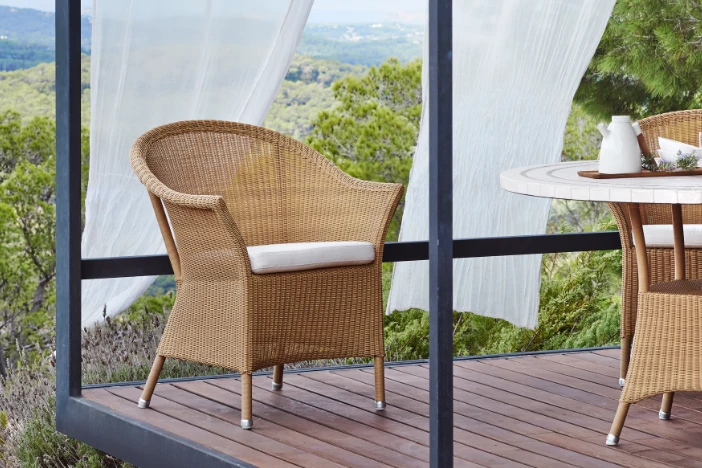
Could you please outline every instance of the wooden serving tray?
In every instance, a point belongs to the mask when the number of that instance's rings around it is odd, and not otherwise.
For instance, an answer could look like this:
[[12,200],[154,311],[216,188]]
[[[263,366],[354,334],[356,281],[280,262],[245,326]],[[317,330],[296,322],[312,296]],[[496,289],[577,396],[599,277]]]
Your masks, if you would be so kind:
[[645,170],[639,173],[602,174],[598,171],[578,171],[577,174],[582,177],[597,179],[633,178],[650,177],[660,177],[683,176],[687,176],[702,175],[702,168],[698,168],[690,171],[677,171],[669,172],[665,171],[657,172],[653,172]]

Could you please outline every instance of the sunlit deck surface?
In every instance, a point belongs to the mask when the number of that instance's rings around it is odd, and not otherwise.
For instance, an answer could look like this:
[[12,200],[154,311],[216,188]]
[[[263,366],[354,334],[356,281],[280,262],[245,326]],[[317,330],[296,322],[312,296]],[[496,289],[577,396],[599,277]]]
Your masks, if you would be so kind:
[[[272,391],[270,375],[254,376],[254,429],[246,432],[239,427],[240,384],[236,378],[223,378],[158,385],[149,410],[138,410],[136,403],[141,393],[138,387],[113,387],[84,390],[84,396],[125,416],[151,424],[248,463],[261,467],[286,466],[324,467],[339,466],[362,466],[425,467],[429,459],[429,420],[428,365],[420,364],[387,367],[386,378],[388,407],[383,413],[374,411],[372,368],[325,370],[285,374],[283,391]],[[673,466],[680,467],[702,466],[702,393],[677,394],[671,421],[658,420],[659,401],[651,399],[632,406],[618,447],[605,447],[604,441],[616,409],[620,390],[617,383],[619,368],[618,349],[582,352],[454,361],[455,466],[607,467],[612,466],[647,467]]]

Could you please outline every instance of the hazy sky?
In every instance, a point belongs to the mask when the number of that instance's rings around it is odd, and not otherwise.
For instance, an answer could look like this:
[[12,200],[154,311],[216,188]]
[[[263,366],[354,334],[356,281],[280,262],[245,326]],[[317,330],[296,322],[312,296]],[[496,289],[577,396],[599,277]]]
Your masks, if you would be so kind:
[[[426,7],[427,0],[316,0],[308,21],[314,23],[324,22],[365,23],[370,22],[397,21],[417,23],[422,23]],[[39,9],[47,11],[54,11],[55,0],[0,0],[0,5]],[[84,10],[89,11],[92,5],[92,0],[83,0]]]

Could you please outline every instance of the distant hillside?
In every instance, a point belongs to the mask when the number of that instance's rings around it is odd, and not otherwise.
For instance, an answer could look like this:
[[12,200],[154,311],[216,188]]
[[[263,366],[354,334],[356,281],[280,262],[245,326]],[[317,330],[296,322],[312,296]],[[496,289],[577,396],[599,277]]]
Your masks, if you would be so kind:
[[[327,60],[334,60],[345,63],[369,66],[378,65],[391,57],[397,57],[404,62],[420,57],[422,50],[423,26],[399,23],[379,23],[377,24],[308,24],[305,28],[297,52],[301,55]],[[54,14],[37,10],[0,6],[0,38],[5,36],[12,41],[42,45],[54,49]],[[89,54],[91,47],[91,18],[83,15],[81,24],[82,46],[85,52]],[[0,59],[4,58],[0,50]]]
[[53,62],[55,58],[54,50],[45,45],[32,44],[17,42],[6,39],[0,39],[0,71],[9,71],[29,68],[41,63]]
[[[0,36],[12,41],[42,45],[53,49],[55,44],[55,17],[54,13],[31,9],[0,6]],[[89,51],[91,34],[91,17],[83,15],[81,25],[81,44],[84,50]]]
[[306,26],[297,50],[299,54],[321,59],[332,60],[337,60],[344,63],[357,64],[368,66],[381,64],[391,57],[396,57],[405,62],[421,57],[422,53],[423,31],[423,26],[395,23],[379,24],[332,24],[328,25],[312,24]]
[[[286,77],[264,122],[264,126],[281,132],[302,140],[310,132],[310,121],[320,110],[330,108],[336,104],[330,87],[333,82],[348,75],[361,75],[366,68],[362,66],[345,64],[333,61],[319,60],[296,55],[293,59]],[[18,111],[26,121],[35,116],[55,116],[55,63],[41,64],[28,69],[8,72],[0,72],[0,112],[9,109]],[[89,126],[90,121],[90,57],[84,54],[82,62],[83,99],[82,110],[82,125]]]
[[[28,69],[5,72],[0,72],[0,112],[9,109],[19,112],[25,121],[35,116],[46,116],[55,117],[55,62],[50,63],[44,63]],[[88,127],[90,120],[90,106],[89,102],[90,84],[89,76],[90,64],[90,57],[83,54],[82,65],[82,87],[83,91],[82,104],[82,124]]]

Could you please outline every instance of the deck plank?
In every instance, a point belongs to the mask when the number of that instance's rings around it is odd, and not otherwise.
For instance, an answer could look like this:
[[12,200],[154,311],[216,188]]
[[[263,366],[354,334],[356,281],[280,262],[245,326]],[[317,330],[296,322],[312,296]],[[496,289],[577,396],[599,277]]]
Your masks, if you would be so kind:
[[95,389],[84,392],[85,398],[105,406],[124,415],[139,421],[145,422],[210,448],[257,466],[294,467],[294,465],[282,461],[265,453],[254,450],[245,445],[237,443],[155,411],[146,411],[138,408],[135,403],[114,394],[104,389]]
[[[138,386],[109,387],[83,390],[84,397],[140,422],[145,422],[256,466],[303,467],[427,467],[429,458],[429,416],[428,366],[424,364],[389,366],[386,370],[386,390],[388,405],[385,411],[375,411],[373,368],[323,370],[301,373],[286,372],[282,391],[271,391],[269,375],[254,376],[254,430],[244,432],[240,427],[241,387],[237,377],[158,384],[149,410],[139,410],[135,403],[141,394]],[[454,458],[456,467],[546,468],[567,467],[631,467],[654,468],[669,467],[702,468],[702,392],[677,394],[671,421],[657,419],[660,397],[632,405],[619,447],[606,447],[603,442],[618,404],[619,349],[500,358],[455,361],[454,368]]]

